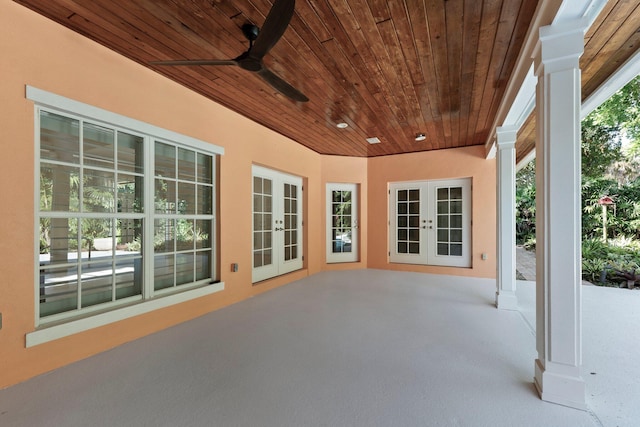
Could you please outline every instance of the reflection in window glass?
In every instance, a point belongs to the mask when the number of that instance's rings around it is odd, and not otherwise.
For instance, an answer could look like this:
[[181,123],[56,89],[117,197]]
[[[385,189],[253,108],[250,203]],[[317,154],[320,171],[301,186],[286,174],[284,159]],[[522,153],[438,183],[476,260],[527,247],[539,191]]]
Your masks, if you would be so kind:
[[450,188],[438,188],[437,193],[438,197],[437,234],[437,254],[448,256],[462,256],[462,199],[462,187],[452,187]]
[[114,169],[115,163],[115,145],[114,141],[115,135],[115,130],[85,122],[83,126],[83,161],[84,165],[95,166],[108,169]]
[[[396,219],[396,223],[397,229],[396,233],[397,243],[397,252],[403,254],[418,254],[420,246],[420,227],[419,223],[420,219],[420,189],[409,189],[407,190],[397,190]],[[410,202],[405,202],[408,198]]]
[[[213,278],[215,239],[213,209],[215,196],[213,156],[196,150],[166,142],[159,142],[150,137],[122,131],[115,126],[86,119],[72,118],[42,109],[38,111],[39,125],[39,216],[38,220],[39,314],[41,318],[63,314],[83,314],[85,308],[113,307],[121,299],[123,303],[142,299],[145,292],[153,297],[153,291],[183,285],[205,283]],[[146,220],[152,225],[153,235],[145,236]],[[151,185],[154,194],[145,194],[145,182]],[[153,265],[153,272],[144,272],[144,264]],[[145,152],[154,154],[151,159],[145,158]],[[145,204],[154,205],[145,210]],[[153,257],[148,264],[146,256]]]

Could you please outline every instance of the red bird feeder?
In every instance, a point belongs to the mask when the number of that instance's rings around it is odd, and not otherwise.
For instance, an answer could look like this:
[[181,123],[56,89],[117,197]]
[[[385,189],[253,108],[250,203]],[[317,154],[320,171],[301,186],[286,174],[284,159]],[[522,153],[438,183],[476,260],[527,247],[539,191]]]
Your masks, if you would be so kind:
[[615,204],[614,200],[611,197],[607,196],[603,196],[598,200],[598,204],[601,205],[611,205]]

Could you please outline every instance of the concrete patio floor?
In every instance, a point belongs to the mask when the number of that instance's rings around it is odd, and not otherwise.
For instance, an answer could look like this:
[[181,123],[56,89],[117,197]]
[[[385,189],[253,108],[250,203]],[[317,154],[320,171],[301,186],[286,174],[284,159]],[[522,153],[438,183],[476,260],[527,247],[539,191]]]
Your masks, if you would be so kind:
[[497,310],[494,306],[495,281],[375,270],[321,273],[106,352],[0,391],[0,426],[9,426],[450,426],[638,426],[640,419],[640,406],[634,401],[640,392],[640,364],[636,363],[640,348],[640,292],[584,286],[584,373],[589,411],[581,411],[540,401],[532,384],[535,349],[533,326],[535,282],[517,282],[521,312]]

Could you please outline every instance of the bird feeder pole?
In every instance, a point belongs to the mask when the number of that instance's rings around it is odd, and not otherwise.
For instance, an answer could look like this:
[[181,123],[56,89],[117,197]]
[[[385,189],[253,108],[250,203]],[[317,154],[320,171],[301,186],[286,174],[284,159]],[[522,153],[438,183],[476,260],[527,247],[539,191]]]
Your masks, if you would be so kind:
[[602,196],[598,201],[598,205],[599,203],[602,207],[602,211],[603,231],[603,241],[606,242],[607,238],[607,206],[610,205],[614,205],[615,203],[611,197],[607,196]]

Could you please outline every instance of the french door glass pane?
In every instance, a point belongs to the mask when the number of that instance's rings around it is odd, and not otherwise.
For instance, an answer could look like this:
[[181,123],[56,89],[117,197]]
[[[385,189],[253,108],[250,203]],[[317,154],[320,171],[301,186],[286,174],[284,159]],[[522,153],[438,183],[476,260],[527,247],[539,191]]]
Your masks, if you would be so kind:
[[333,214],[332,219],[332,249],[333,253],[347,253],[352,251],[352,219],[351,215],[352,209],[352,192],[348,191],[332,190],[332,210]]
[[258,177],[254,177],[253,209],[254,213],[254,246],[254,260],[253,267],[259,267],[271,264],[271,258],[270,254],[271,244],[271,235],[273,227],[272,220],[272,183],[270,179]]
[[396,192],[397,201],[396,204],[396,227],[397,253],[406,254],[415,254],[419,253],[420,245],[420,189],[403,189]]
[[449,188],[437,188],[437,195],[438,200],[437,205],[438,213],[437,222],[437,254],[448,256],[462,256],[462,187],[451,187]]
[[284,258],[287,261],[297,258],[297,224],[298,220],[297,201],[297,186],[295,185],[284,183],[284,217],[285,221],[284,228],[285,235]]

